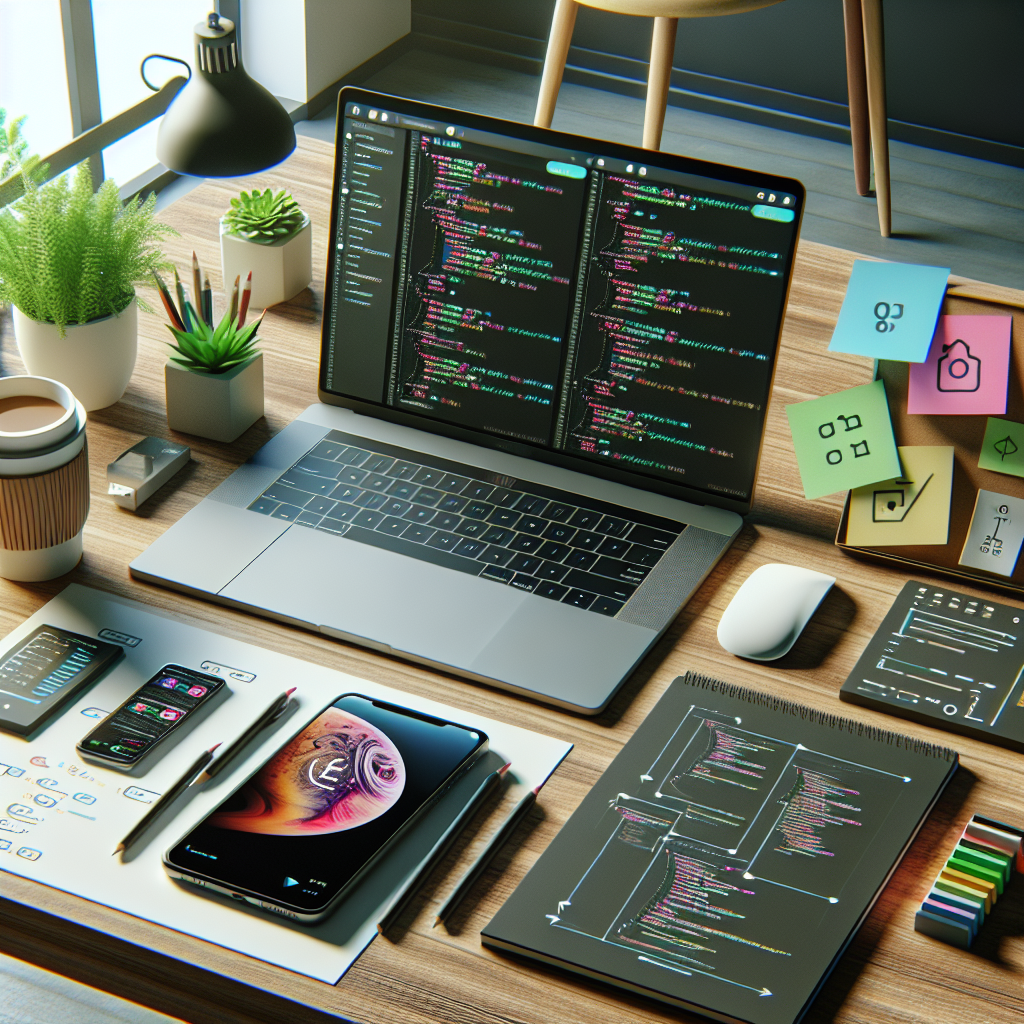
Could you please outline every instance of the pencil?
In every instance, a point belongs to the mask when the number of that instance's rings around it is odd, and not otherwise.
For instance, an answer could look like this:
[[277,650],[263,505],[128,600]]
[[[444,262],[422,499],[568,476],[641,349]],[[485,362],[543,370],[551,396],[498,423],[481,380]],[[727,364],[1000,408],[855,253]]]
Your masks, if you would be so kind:
[[177,269],[174,269],[175,287],[182,321],[186,332],[191,332],[191,326],[186,304],[187,302],[185,291],[180,279]]
[[162,812],[180,796],[189,786],[194,777],[209,763],[220,742],[208,750],[204,751],[177,781],[159,797],[143,817],[115,848],[113,855],[123,852],[134,843]]
[[236,275],[232,291],[229,310],[230,310],[229,321],[234,321],[238,312],[239,293],[240,275]]
[[208,275],[204,275],[202,298],[202,305],[204,318],[207,324],[212,328],[213,326],[213,301],[211,284]]
[[244,325],[251,294],[251,286],[252,272],[249,271],[245,282],[240,301],[240,307],[238,317],[238,328],[241,329]]
[[201,274],[197,256],[193,249],[192,258],[192,274],[193,280],[192,289],[192,297],[196,306],[202,310],[202,285]]
[[157,272],[153,270],[152,274],[155,280],[161,300],[164,306],[166,312],[173,326],[182,331],[185,330],[184,324],[176,308],[165,284],[162,280]]
[[394,897],[382,916],[377,926],[378,933],[382,935],[386,933],[405,908],[412,897],[439,862],[485,798],[500,784],[501,780],[512,764],[508,763],[488,775],[463,809],[436,842],[419,869],[407,885]]
[[532,807],[544,783],[542,782],[523,797],[498,828],[486,846],[460,880],[451,894],[438,911],[432,928],[445,921],[457,907],[497,854]]
[[218,757],[193,780],[192,785],[200,785],[219,774],[242,749],[261,731],[275,721],[283,714],[296,687],[292,687],[274,699],[259,717]]

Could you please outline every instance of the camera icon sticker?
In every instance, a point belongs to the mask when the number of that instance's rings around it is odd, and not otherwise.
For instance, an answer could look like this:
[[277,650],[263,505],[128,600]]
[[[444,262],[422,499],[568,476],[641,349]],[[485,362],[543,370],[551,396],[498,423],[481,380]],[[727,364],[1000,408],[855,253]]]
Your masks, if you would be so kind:
[[911,365],[909,372],[908,412],[912,414],[955,415],[1005,414],[1007,393],[1012,321],[1011,317],[956,315],[941,317],[926,362]]

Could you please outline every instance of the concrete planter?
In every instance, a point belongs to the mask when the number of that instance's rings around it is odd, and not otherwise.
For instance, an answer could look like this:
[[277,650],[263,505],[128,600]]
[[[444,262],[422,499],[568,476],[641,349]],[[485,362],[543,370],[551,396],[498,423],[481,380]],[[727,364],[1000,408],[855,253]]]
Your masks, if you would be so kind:
[[310,220],[306,215],[303,227],[287,240],[264,244],[229,233],[222,218],[220,228],[223,279],[225,291],[230,291],[236,276],[240,276],[240,288],[244,283],[248,273],[252,271],[251,305],[263,309],[288,300],[310,285],[312,278],[312,237]]
[[262,354],[257,354],[253,359],[224,374],[211,374],[184,369],[170,360],[165,364],[165,381],[168,425],[171,429],[223,442],[232,442],[261,417],[264,411],[263,367]]
[[104,408],[118,401],[124,394],[133,372],[137,353],[137,308],[134,298],[121,313],[79,325],[69,324],[62,339],[55,324],[36,321],[28,317],[17,308],[13,307],[13,326],[20,354],[30,375],[49,378],[65,385],[88,411]]

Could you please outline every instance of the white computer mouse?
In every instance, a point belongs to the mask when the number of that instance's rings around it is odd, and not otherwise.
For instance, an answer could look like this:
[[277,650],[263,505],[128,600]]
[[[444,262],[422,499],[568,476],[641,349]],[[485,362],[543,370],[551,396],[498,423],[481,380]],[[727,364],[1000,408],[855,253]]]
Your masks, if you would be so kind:
[[718,627],[718,640],[724,649],[737,656],[758,661],[770,661],[782,657],[791,649],[807,623],[836,581],[835,577],[809,569],[786,564],[775,563],[764,565],[753,571],[743,583],[724,612]]

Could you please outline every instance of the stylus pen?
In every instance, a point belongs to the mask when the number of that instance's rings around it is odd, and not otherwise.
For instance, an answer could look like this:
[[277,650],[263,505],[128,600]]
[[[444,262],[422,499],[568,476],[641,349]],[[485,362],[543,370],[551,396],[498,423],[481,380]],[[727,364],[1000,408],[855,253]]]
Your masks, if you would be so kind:
[[434,844],[422,865],[404,889],[396,895],[385,911],[377,925],[378,934],[383,935],[400,915],[412,897],[445,854],[462,829],[484,800],[500,783],[512,763],[507,763],[486,777],[463,809]]
[[131,846],[164,810],[187,789],[194,778],[209,763],[220,743],[204,751],[168,791],[163,793],[144,816],[115,848],[112,855],[117,855]]
[[191,785],[200,785],[219,774],[258,733],[278,719],[283,714],[296,687],[292,687],[274,699],[261,715],[249,726],[241,736],[192,781]]
[[449,897],[438,911],[433,926],[444,922],[460,903],[491,862],[532,807],[544,783],[543,781],[523,797],[494,834],[487,845],[461,879]]

